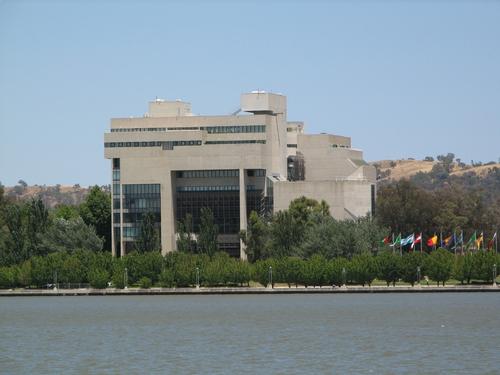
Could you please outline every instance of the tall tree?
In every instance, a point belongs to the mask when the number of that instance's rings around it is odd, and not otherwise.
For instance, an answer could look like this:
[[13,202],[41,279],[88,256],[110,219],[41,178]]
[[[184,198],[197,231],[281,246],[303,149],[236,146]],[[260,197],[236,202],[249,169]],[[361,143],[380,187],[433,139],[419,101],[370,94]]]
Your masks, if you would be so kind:
[[41,252],[45,255],[54,252],[73,252],[77,250],[101,251],[103,246],[103,239],[96,235],[95,229],[91,226],[84,223],[80,217],[67,220],[62,218],[56,218],[52,224],[45,233],[42,244],[40,246]]
[[155,226],[155,216],[152,212],[148,212],[142,215],[142,219],[139,230],[139,235],[135,243],[136,251],[143,253],[149,251],[156,251],[160,249],[159,242],[159,236],[158,231]]
[[49,222],[49,212],[40,198],[31,199],[31,200],[27,205],[27,221],[28,257],[35,255],[46,255],[42,250],[42,244],[43,236],[47,229]]
[[110,194],[102,190],[98,185],[92,187],[84,202],[80,206],[80,215],[86,224],[91,225],[95,228],[97,235],[104,238],[104,250],[111,250],[111,201]]
[[191,214],[186,214],[185,219],[177,223],[177,231],[178,235],[177,240],[177,250],[183,252],[192,253],[196,253],[196,241],[194,241],[192,237],[193,233],[193,218]]
[[201,252],[210,256],[210,257],[214,255],[218,248],[217,239],[219,231],[217,226],[214,222],[214,217],[212,211],[206,207],[201,207],[201,219],[200,232],[198,238],[198,246]]
[[250,262],[254,262],[259,259],[263,258],[266,252],[266,248],[268,239],[268,229],[266,224],[258,214],[254,210],[250,214],[248,221],[247,230],[242,230],[240,233],[240,237],[245,245],[246,246],[245,251]]

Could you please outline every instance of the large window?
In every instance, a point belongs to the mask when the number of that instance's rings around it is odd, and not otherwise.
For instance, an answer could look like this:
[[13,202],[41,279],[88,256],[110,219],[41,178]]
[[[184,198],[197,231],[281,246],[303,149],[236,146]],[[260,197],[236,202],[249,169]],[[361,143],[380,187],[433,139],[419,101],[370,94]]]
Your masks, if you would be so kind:
[[266,131],[266,125],[238,125],[236,126],[212,126],[202,127],[201,130],[205,130],[209,133],[262,133]]
[[199,233],[201,221],[201,208],[206,207],[210,208],[214,216],[214,220],[219,229],[219,234],[235,234],[239,233],[239,191],[178,191],[176,195],[176,221],[182,221],[187,214],[191,214],[193,218],[193,225],[195,233]]
[[199,170],[177,171],[176,174],[176,178],[211,178],[232,177],[239,177],[239,169],[224,169],[222,170]]
[[217,141],[205,141],[205,144],[209,145],[210,144],[266,144],[266,140],[219,140]]
[[[170,149],[176,146],[199,146],[202,144],[202,140],[185,140],[181,141],[151,141],[129,142],[105,142],[105,148],[140,147],[160,147],[164,146],[164,150],[165,149]],[[168,148],[165,148],[166,144]]]
[[139,234],[141,223],[143,219],[143,215],[147,213],[153,213],[155,218],[155,225],[160,233],[161,212],[160,184],[122,184],[123,196],[123,234],[124,240],[132,241],[136,239]]

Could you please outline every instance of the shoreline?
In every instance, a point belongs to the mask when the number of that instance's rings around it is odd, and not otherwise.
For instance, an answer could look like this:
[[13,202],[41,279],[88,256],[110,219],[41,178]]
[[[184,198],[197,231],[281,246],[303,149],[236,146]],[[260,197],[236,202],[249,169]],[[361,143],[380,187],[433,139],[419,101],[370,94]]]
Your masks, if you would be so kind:
[[479,292],[500,292],[500,286],[486,285],[469,285],[467,286],[398,286],[394,287],[380,286],[365,287],[359,286],[335,287],[330,287],[326,286],[321,288],[305,287],[292,288],[284,287],[267,288],[261,287],[216,287],[184,288],[157,288],[143,289],[139,288],[121,289],[108,288],[104,289],[83,288],[79,289],[16,289],[0,290],[0,297],[4,297],[77,296],[126,296],[149,295],[240,295],[271,294],[275,295],[294,294],[352,294],[383,293],[456,293]]

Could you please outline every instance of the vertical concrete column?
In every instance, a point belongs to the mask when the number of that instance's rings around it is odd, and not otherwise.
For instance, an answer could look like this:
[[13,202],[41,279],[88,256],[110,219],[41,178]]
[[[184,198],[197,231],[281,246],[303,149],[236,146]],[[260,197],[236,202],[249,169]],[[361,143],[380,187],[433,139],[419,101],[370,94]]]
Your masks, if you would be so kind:
[[[240,230],[247,230],[247,216],[246,193],[246,169],[239,169],[239,197],[240,203],[239,201],[240,217]],[[240,238],[240,259],[246,260],[247,258],[243,241]]]
[[175,231],[174,204],[175,204],[173,190],[172,172],[169,169],[162,180],[161,187],[161,233],[162,251],[162,255],[165,255],[169,252],[176,250]]
[[123,236],[123,186],[120,179],[120,228],[120,257],[122,257],[126,255],[126,250],[124,245]]

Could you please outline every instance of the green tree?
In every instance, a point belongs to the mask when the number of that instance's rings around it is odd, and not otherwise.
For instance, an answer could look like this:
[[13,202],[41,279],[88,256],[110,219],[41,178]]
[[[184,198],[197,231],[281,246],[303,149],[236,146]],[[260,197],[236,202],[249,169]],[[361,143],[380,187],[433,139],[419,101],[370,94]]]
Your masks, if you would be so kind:
[[455,257],[454,261],[453,270],[453,277],[461,282],[462,285],[465,281],[469,285],[473,276],[475,261],[473,254],[474,253],[468,252],[464,254],[459,254]]
[[347,278],[347,270],[349,270],[349,261],[345,258],[341,257],[337,257],[329,261],[327,267],[326,273],[327,283],[332,286],[335,285],[340,286],[344,284],[344,280],[343,269],[346,273],[345,277]]
[[315,286],[322,286],[328,284],[328,271],[327,266],[328,264],[327,259],[320,255],[313,255],[311,258],[303,263],[303,272],[302,279],[306,287],[310,285]]
[[174,274],[170,268],[166,268],[164,269],[163,269],[159,277],[159,282],[162,287],[172,288],[174,285]]
[[143,214],[139,229],[139,234],[137,239],[135,243],[135,247],[138,252],[143,253],[151,251],[158,251],[160,248],[159,234],[155,224],[155,216],[152,212],[148,212]]
[[100,237],[97,236],[94,228],[84,223],[84,222],[79,216],[75,219],[66,220],[62,218],[56,218],[46,232],[40,247],[43,251],[44,255],[51,252],[72,252],[78,249],[82,249],[90,251],[102,251],[103,241]]
[[79,210],[77,206],[70,205],[64,204],[60,204],[55,207],[55,208],[52,214],[54,218],[61,218],[67,220],[75,219],[79,217]]
[[439,286],[440,281],[444,287],[446,281],[450,279],[452,273],[453,267],[454,258],[452,254],[445,249],[440,248],[433,252],[427,257],[425,265],[426,272],[431,279],[437,282],[438,286]]
[[473,271],[473,278],[486,282],[491,283],[493,280],[493,266],[495,263],[499,267],[497,255],[491,251],[486,252],[484,251],[480,251],[474,254]]
[[84,202],[80,205],[79,209],[80,215],[85,223],[94,227],[98,236],[104,239],[104,249],[108,250],[111,249],[111,198],[109,193],[104,191],[97,185],[92,187]]
[[98,268],[94,268],[89,270],[88,276],[91,287],[98,289],[103,289],[107,288],[109,279],[109,274],[106,270]]
[[1,255],[1,260],[4,265],[16,264],[29,258],[26,229],[26,215],[22,205],[18,204],[10,204],[5,207],[4,214],[4,220],[6,228],[5,239],[5,246]]
[[374,258],[370,253],[362,253],[364,254],[355,255],[352,259],[349,264],[348,273],[351,280],[364,286],[367,284],[370,286],[378,274],[378,270],[377,263]]
[[396,283],[401,277],[402,273],[402,258],[400,255],[390,251],[385,251],[378,255],[376,258],[378,266],[378,278],[382,280],[386,281],[388,287],[392,283],[394,287]]
[[188,213],[185,217],[183,221],[177,223],[178,231],[177,246],[177,250],[183,252],[192,253],[196,253],[196,241],[192,237],[194,232],[193,227],[193,219],[192,215]]
[[259,259],[263,259],[266,252],[266,248],[268,239],[268,227],[262,218],[254,211],[252,211],[248,219],[247,230],[242,230],[240,233],[240,237],[245,245],[245,252],[249,261],[254,262]]
[[27,228],[28,250],[28,256],[37,255],[44,255],[42,243],[43,236],[47,228],[49,221],[49,216],[48,211],[40,198],[31,199],[27,206]]
[[293,283],[297,288],[300,281],[301,282],[303,278],[302,274],[304,267],[303,262],[305,261],[300,258],[296,257],[287,257],[279,260],[277,266],[277,274],[279,282],[288,284],[289,289]]
[[301,228],[301,222],[300,224],[289,211],[278,211],[273,217],[270,227],[270,244],[268,256],[278,258],[297,255],[299,252],[298,247],[302,239],[303,230]]
[[217,226],[214,221],[213,213],[210,209],[206,207],[201,207],[201,219],[200,232],[198,238],[198,245],[201,252],[208,255],[210,257],[214,255],[218,248],[217,239],[219,231]]
[[425,261],[426,253],[413,252],[403,255],[401,261],[401,276],[402,280],[409,283],[413,286],[417,281],[417,268],[420,267],[420,275],[421,279],[425,271],[424,264],[425,266]]
[[150,278],[146,277],[142,277],[139,281],[139,284],[140,288],[147,289],[151,288],[152,284],[152,282]]

